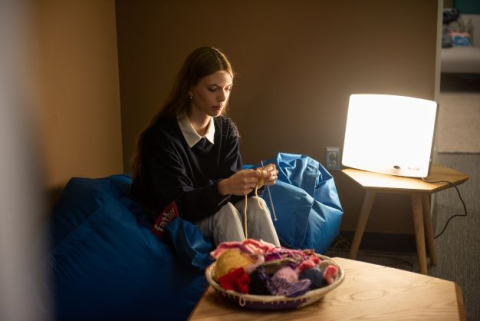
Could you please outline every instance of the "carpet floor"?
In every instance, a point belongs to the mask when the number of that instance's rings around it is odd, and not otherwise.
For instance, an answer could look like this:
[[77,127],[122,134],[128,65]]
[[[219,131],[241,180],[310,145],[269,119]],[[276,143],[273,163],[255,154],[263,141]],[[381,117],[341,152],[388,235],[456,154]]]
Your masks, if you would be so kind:
[[480,153],[480,93],[450,92],[440,94],[437,130],[437,140],[436,151],[440,153]]

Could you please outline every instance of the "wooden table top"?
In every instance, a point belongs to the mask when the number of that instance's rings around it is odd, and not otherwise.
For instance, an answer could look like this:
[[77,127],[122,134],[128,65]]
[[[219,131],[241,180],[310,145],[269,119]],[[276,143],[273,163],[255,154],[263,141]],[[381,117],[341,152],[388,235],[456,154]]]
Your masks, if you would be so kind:
[[[430,175],[425,179],[430,182],[424,182],[421,178],[413,178],[382,174],[349,168],[347,169],[343,169],[342,172],[351,178],[363,187],[363,188],[375,190],[381,192],[404,193],[408,192],[423,193],[432,193],[451,187],[451,185],[445,181],[448,181],[456,185],[458,185],[468,180],[468,177],[457,171],[442,165],[437,164],[433,164],[430,171]],[[437,181],[442,181],[444,182],[432,183]]]
[[297,321],[310,320],[320,321],[347,320],[407,320],[411,321],[420,320],[450,321],[465,320],[463,298],[460,288],[453,282],[402,270],[341,258],[333,258],[345,271],[345,280],[339,287],[328,293],[319,301],[308,306],[296,310],[274,311],[259,311],[244,309],[223,300],[215,294],[213,288],[209,287],[189,318],[190,321],[212,321],[217,320],[238,321],[269,320],[280,321],[293,320]]

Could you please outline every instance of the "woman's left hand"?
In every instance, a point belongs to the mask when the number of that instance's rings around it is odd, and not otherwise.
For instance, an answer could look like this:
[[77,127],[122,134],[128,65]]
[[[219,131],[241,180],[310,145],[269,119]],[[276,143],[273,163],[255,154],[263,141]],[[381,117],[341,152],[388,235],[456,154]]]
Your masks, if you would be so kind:
[[278,172],[276,168],[275,164],[268,164],[262,168],[258,168],[262,173],[264,180],[264,185],[274,185],[278,177]]

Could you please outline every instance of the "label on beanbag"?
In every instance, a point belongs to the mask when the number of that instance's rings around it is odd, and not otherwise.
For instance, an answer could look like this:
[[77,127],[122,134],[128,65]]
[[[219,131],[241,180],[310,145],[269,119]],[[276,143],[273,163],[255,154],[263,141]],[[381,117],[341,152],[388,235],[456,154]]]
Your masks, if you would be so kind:
[[175,201],[172,201],[162,212],[157,218],[151,229],[151,230],[154,234],[160,238],[163,238],[166,226],[171,222],[177,218],[179,216],[177,207]]

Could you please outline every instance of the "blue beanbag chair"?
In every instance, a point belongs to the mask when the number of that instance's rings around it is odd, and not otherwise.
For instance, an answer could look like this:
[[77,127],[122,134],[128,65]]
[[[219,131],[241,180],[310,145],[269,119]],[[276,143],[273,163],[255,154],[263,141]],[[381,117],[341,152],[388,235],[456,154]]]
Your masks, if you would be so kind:
[[[280,153],[275,157],[265,161],[264,165],[271,163],[275,164],[279,172],[278,179],[275,185],[269,186],[277,218],[274,223],[282,245],[291,248],[313,249],[318,253],[325,253],[328,248],[339,233],[343,212],[333,178],[321,164],[308,156],[295,154]],[[263,197],[273,215],[273,209],[267,191],[263,192]]]
[[[207,285],[203,269],[208,263],[208,252],[211,248],[194,226],[187,222],[176,220],[168,227],[166,240],[159,240],[150,230],[147,216],[129,196],[131,179],[128,175],[116,175],[100,179],[73,178],[67,185],[53,211],[51,221],[51,249],[47,254],[43,268],[46,275],[50,275],[56,320],[186,320],[205,289]],[[181,247],[188,247],[184,253],[180,252]],[[178,233],[183,229],[187,233]]]

